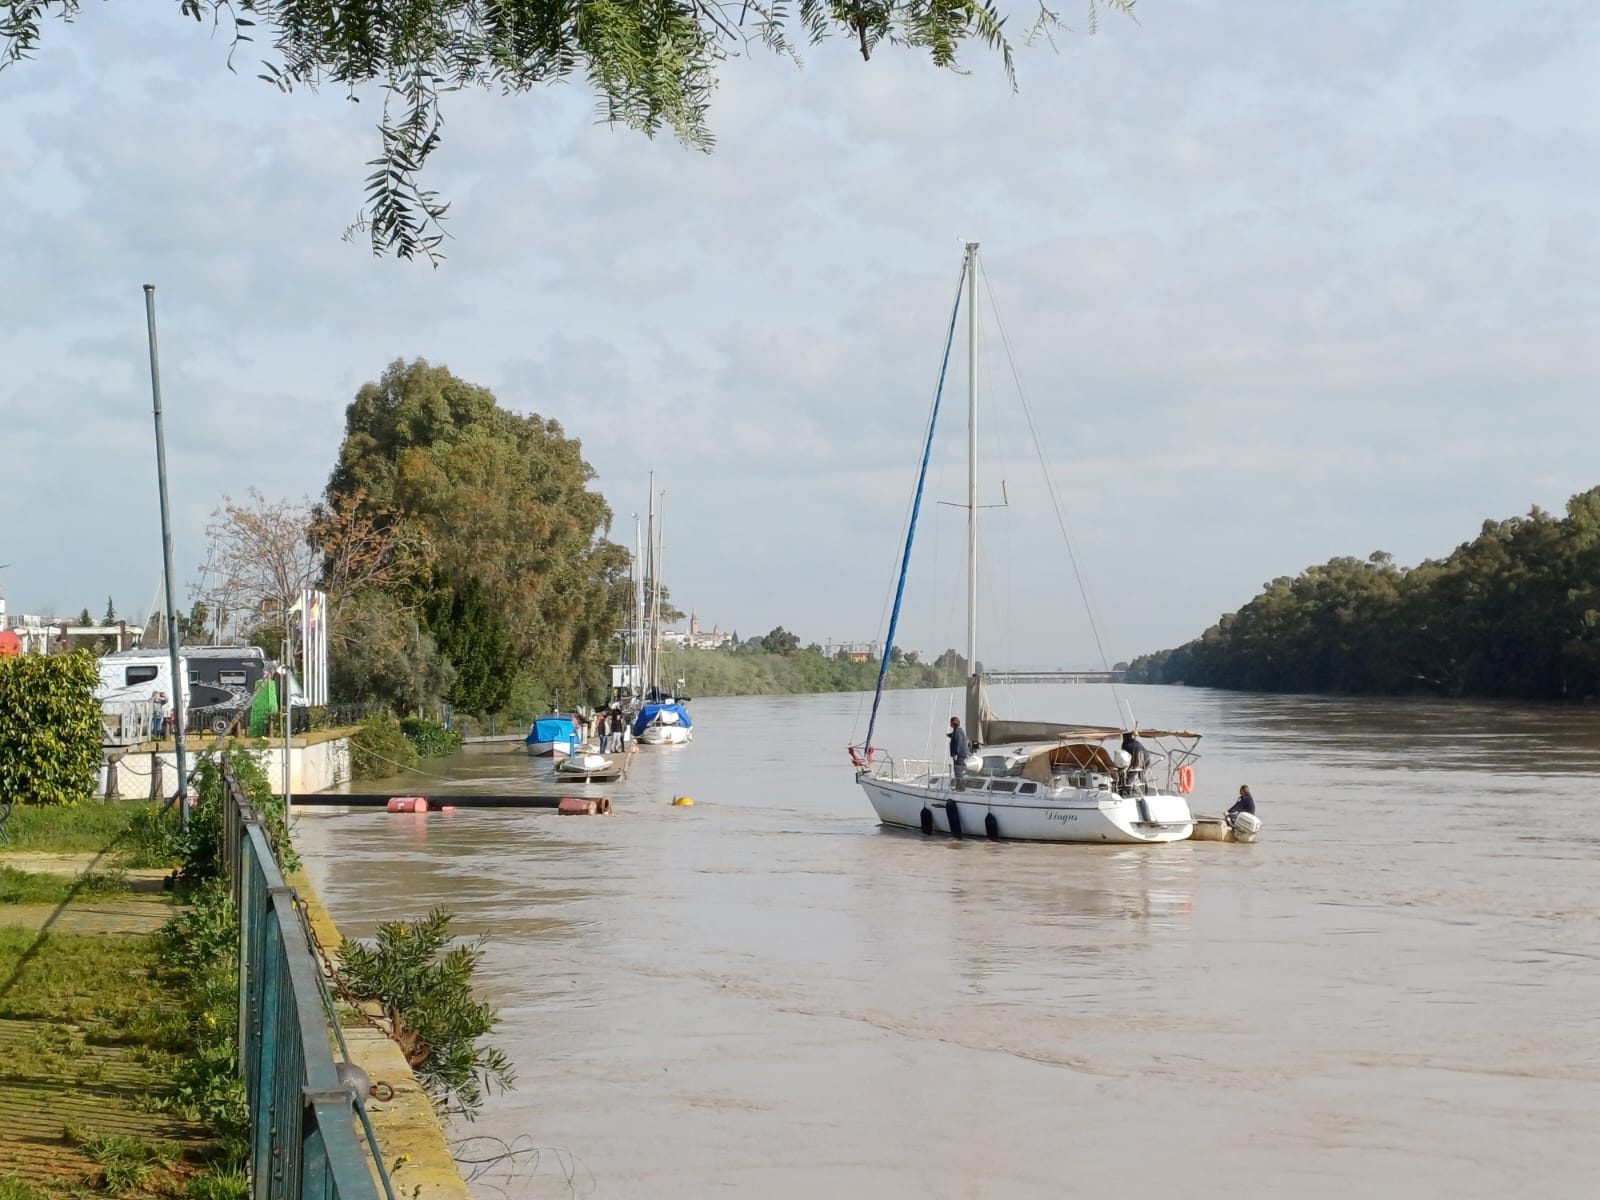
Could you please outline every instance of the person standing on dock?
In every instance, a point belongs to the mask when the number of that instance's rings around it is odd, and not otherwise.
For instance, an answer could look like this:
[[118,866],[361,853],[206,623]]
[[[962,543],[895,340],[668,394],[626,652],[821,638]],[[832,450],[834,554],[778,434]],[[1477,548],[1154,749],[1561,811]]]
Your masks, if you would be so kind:
[[957,789],[964,789],[964,784],[966,769],[966,760],[970,752],[968,740],[959,718],[953,716],[950,720],[950,731],[948,735],[950,756],[952,761],[954,784]]

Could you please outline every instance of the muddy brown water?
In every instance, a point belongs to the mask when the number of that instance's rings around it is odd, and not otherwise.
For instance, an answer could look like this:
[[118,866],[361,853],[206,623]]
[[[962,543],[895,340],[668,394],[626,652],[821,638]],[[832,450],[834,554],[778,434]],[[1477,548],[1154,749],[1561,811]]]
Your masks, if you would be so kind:
[[[1167,688],[1121,688],[1144,726],[1183,725],[1204,732],[1194,809],[1218,812],[1249,782],[1265,825],[1261,843],[1115,848],[954,842],[879,829],[845,759],[862,700],[857,695],[696,700],[693,746],[643,750],[625,784],[590,788],[614,798],[615,815],[591,819],[520,810],[304,817],[295,830],[313,880],[347,935],[448,904],[463,931],[489,935],[482,985],[504,1017],[495,1039],[515,1060],[519,1084],[465,1129],[543,1151],[474,1184],[479,1197],[872,1197],[1600,1196],[1600,713],[1497,705],[1264,697]],[[502,747],[470,750],[373,790],[547,790],[546,762]],[[880,744],[921,756],[958,700],[953,692],[890,693]],[[1117,711],[1106,686],[1010,688],[1021,713],[1114,723]]]

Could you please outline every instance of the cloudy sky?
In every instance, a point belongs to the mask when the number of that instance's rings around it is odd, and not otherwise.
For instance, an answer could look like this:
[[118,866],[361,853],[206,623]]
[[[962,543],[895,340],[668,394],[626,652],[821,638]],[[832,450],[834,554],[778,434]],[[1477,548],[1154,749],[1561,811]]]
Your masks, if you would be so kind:
[[[0,563],[10,611],[146,610],[159,589],[159,540],[141,284],[157,284],[178,567],[187,584],[205,557],[204,522],[224,493],[314,494],[326,483],[352,393],[396,357],[424,357],[495,390],[504,405],[554,416],[581,441],[628,542],[651,467],[666,492],[666,579],[680,603],[747,636],[781,623],[809,640],[868,638],[877,633],[964,240],[977,239],[1113,659],[1188,639],[1274,578],[1334,555],[1392,551],[1403,563],[1446,553],[1480,525],[1599,483],[1600,251],[1600,10],[1585,0],[1543,4],[1141,0],[1138,16],[1019,53],[1020,92],[978,51],[960,76],[892,51],[865,65],[843,40],[809,51],[802,69],[762,53],[728,64],[711,117],[719,142],[712,156],[595,125],[591,99],[575,84],[519,98],[452,96],[432,182],[455,203],[444,267],[381,260],[341,241],[375,148],[371,109],[330,94],[281,97],[168,5],[89,5],[75,27],[52,26],[38,60],[0,75]],[[1023,665],[1097,661],[997,338],[979,358],[997,405],[981,441],[998,465],[983,490],[985,554],[985,660]],[[960,643],[960,510],[931,505],[900,641],[933,650]],[[930,500],[964,500],[960,361],[949,420],[930,478]]]

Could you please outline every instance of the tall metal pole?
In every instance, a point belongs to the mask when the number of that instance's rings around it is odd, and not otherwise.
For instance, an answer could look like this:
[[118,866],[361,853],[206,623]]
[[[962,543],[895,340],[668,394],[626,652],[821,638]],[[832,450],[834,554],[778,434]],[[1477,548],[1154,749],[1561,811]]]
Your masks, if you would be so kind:
[[290,691],[292,675],[292,641],[290,632],[288,599],[284,597],[281,602],[283,626],[283,635],[280,648],[282,680],[281,706],[283,727],[282,762],[283,795],[286,821],[292,814],[291,779],[290,773],[292,705]]
[[185,677],[182,671],[176,610],[174,568],[169,506],[162,403],[159,370],[154,285],[147,284],[143,286],[146,307],[161,520],[169,658],[173,689],[172,701],[175,726],[177,793],[182,828],[187,830],[189,818],[186,794],[187,782],[185,732],[186,716]]
[[977,675],[978,556],[978,468],[977,464],[978,432],[977,400],[978,396],[977,335],[977,258],[979,243],[966,243],[967,260],[969,349],[968,392],[969,407],[968,422],[968,585],[967,652],[970,674]]

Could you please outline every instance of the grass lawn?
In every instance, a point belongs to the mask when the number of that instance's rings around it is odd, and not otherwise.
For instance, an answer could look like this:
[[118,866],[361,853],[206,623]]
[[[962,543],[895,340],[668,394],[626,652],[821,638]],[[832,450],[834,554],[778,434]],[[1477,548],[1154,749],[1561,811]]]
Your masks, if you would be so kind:
[[100,897],[127,895],[131,889],[126,874],[119,870],[96,871],[77,876],[23,871],[4,865],[0,858],[0,904],[59,904],[74,900],[88,900]]
[[175,1066],[194,1043],[174,969],[163,965],[155,938],[63,935],[0,927],[0,1112],[7,1114],[0,1131],[0,1200],[72,1200],[92,1194],[146,1200],[193,1197],[215,1185],[215,1176],[204,1174],[216,1148],[198,1127],[162,1109],[157,1099],[168,1091]]
[[[8,856],[34,854],[105,854],[105,860],[95,869],[113,873],[118,868],[170,866],[175,861],[171,849],[163,845],[162,831],[175,827],[179,815],[174,808],[161,813],[159,803],[147,800],[108,802],[87,800],[74,805],[16,806],[5,828],[11,843],[0,843],[0,868],[5,868]],[[6,887],[0,880],[0,898]]]
[[10,847],[0,843],[0,856],[6,851],[71,852],[95,852],[132,845],[131,825],[138,814],[155,812],[157,805],[150,801],[122,801],[106,803],[87,800],[75,805],[19,805],[13,811],[6,829],[11,841]]

